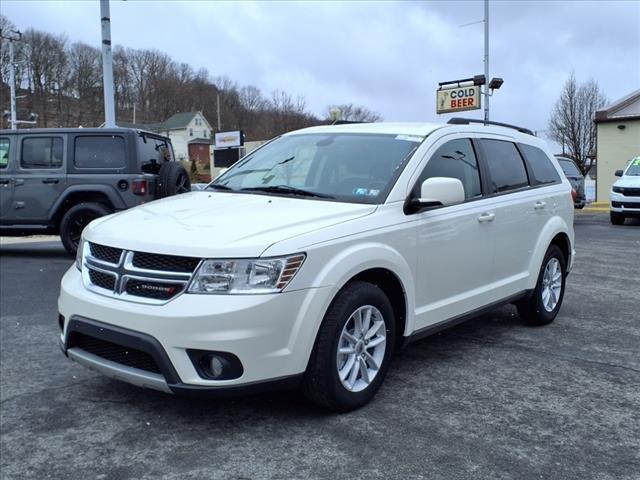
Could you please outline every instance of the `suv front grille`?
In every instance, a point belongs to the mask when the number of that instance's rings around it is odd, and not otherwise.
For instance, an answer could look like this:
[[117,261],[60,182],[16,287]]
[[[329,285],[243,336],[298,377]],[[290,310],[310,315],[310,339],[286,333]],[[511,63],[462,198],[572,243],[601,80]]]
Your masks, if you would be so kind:
[[195,269],[200,261],[199,258],[177,256],[147,253],[143,252],[135,252],[133,259],[133,265],[138,268],[150,270],[167,271],[192,273]]
[[640,188],[639,188],[622,187],[622,195],[632,197],[640,197]]
[[92,256],[99,260],[110,263],[117,264],[119,263],[122,252],[122,249],[101,245],[90,242],[89,244],[91,253]]
[[103,272],[95,270],[89,270],[89,276],[91,283],[99,287],[112,291],[115,289],[115,275],[103,273]]
[[83,253],[83,278],[87,288],[103,295],[107,294],[105,290],[109,291],[109,295],[126,300],[137,301],[141,303],[160,304],[170,300],[185,290],[193,273],[200,262],[199,258],[168,255],[132,251],[90,243],[88,248]]
[[69,347],[76,347],[101,358],[115,362],[119,364],[149,372],[161,374],[161,371],[152,356],[145,352],[123,346],[77,332],[73,332],[72,341]]

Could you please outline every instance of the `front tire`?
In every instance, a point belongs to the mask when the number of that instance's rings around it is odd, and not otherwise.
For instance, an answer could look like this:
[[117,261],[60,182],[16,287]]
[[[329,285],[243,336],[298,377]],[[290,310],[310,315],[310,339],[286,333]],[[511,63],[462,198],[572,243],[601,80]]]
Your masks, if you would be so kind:
[[84,202],[76,205],[69,209],[64,215],[61,220],[59,230],[62,243],[65,248],[70,254],[75,255],[82,232],[87,225],[95,219],[112,213],[112,210],[100,203],[88,202]]
[[623,225],[625,221],[625,216],[617,212],[610,212],[610,220],[613,225]]
[[525,323],[535,326],[545,325],[551,323],[557,315],[561,307],[565,290],[566,278],[566,260],[560,248],[555,245],[551,245],[548,249],[543,260],[535,290],[531,296],[517,304],[518,313]]
[[392,306],[386,295],[379,287],[366,282],[353,281],[340,291],[328,309],[318,333],[303,384],[305,395],[313,402],[332,411],[345,412],[359,408],[371,400],[384,380],[394,351],[395,343],[395,320]]

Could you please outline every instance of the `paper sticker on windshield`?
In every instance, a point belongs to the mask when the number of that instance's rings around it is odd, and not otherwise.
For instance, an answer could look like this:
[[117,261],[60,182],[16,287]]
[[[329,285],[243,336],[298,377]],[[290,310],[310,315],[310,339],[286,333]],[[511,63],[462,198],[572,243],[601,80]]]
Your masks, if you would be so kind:
[[636,157],[633,162],[633,165],[636,166],[640,166],[640,157]]
[[394,138],[397,140],[401,140],[419,143],[423,141],[423,137],[414,135],[404,135],[400,134],[402,135],[398,135]]
[[353,195],[362,196],[378,196],[381,190],[377,189],[357,188],[353,188]]

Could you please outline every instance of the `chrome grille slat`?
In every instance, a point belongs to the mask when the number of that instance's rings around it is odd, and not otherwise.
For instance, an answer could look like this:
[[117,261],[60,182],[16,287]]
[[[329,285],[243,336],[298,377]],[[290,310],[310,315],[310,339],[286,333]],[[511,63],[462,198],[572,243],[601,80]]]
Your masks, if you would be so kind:
[[[83,251],[83,280],[87,288],[102,295],[106,295],[123,300],[152,304],[163,304],[184,292],[194,272],[200,263],[201,259],[133,251],[108,247],[90,242],[89,247]],[[143,255],[144,262],[136,262],[137,255]],[[170,266],[176,266],[180,271],[166,270]],[[141,268],[142,264],[150,268]],[[108,280],[109,276],[113,276],[113,280]],[[113,261],[117,254],[117,262]]]

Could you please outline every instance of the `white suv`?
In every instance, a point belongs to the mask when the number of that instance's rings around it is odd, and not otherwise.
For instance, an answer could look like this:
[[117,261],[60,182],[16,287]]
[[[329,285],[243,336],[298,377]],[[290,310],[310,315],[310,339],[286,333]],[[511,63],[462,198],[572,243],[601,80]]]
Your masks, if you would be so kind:
[[610,195],[610,217],[611,223],[618,225],[622,225],[627,217],[640,217],[640,155],[631,160],[625,170],[616,170],[615,175],[621,178],[616,181],[612,187]]
[[354,409],[369,401],[383,382],[395,349],[500,304],[515,303],[524,321],[537,326],[552,322],[561,307],[566,279],[574,257],[573,208],[571,186],[545,143],[522,128],[475,124],[472,120],[455,119],[448,124],[356,124],[314,127],[285,134],[245,157],[203,190],[161,200],[93,221],[84,231],[76,263],[63,277],[59,301],[60,343],[68,358],[122,381],[171,393],[247,391],[300,384],[310,399],[336,412]]

